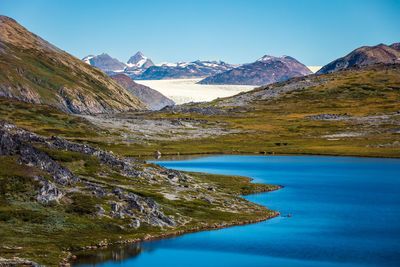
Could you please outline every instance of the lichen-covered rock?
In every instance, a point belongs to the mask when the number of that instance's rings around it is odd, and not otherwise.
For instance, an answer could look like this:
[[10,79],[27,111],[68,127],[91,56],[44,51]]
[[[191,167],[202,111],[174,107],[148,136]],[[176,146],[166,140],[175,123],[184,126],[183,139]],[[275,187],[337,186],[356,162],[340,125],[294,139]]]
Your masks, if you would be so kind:
[[34,134],[30,134],[26,131],[16,127],[14,125],[2,122],[0,124],[0,155],[19,155],[19,162],[30,166],[34,166],[51,174],[56,183],[64,185],[77,182],[79,179],[72,174],[67,168],[63,167],[43,152],[34,147],[31,143],[39,141],[43,141],[43,139]]
[[171,218],[165,215],[161,210],[160,206],[151,198],[143,197],[133,193],[127,193],[121,190],[114,190],[115,195],[124,203],[123,205],[115,202],[111,203],[112,215],[115,217],[125,218],[126,217],[136,218],[142,222],[145,222],[153,226],[163,227],[164,226],[175,226],[176,222]]
[[37,201],[43,204],[47,204],[50,202],[54,201],[58,202],[63,196],[64,195],[58,187],[53,183],[48,181],[42,177],[36,177],[36,180],[38,180],[41,186],[39,190],[39,192],[37,196]]
[[136,229],[140,227],[141,224],[139,220],[137,219],[132,219],[131,224],[130,222],[129,227],[134,228]]
[[[183,181],[187,181],[187,177],[178,171],[170,170],[162,168],[149,168],[140,171],[136,169],[139,165],[127,158],[119,158],[108,152],[83,144],[73,143],[57,137],[46,138],[35,134],[7,123],[1,121],[0,126],[0,155],[15,155],[19,156],[19,162],[42,170],[51,175],[54,181],[50,181],[43,177],[38,176],[34,178],[40,186],[36,200],[44,205],[52,201],[58,201],[64,196],[67,191],[69,186],[80,182],[79,186],[73,190],[77,190],[82,194],[89,194],[94,196],[99,199],[108,196],[116,197],[118,200],[109,202],[111,210],[110,216],[116,218],[130,218],[133,220],[130,227],[137,228],[143,223],[158,227],[171,226],[176,226],[176,221],[163,213],[159,204],[149,197],[143,197],[118,187],[112,190],[108,189],[102,185],[95,182],[82,180],[77,177],[68,169],[62,166],[47,154],[34,146],[35,145],[45,146],[53,150],[64,150],[94,156],[98,158],[100,162],[120,171],[124,175],[130,177],[142,177],[152,179],[156,176],[177,183]],[[94,206],[97,216],[106,216],[106,212],[102,206],[98,204]],[[83,184],[83,188],[79,187]]]
[[28,260],[16,257],[14,257],[10,259],[8,259],[0,257],[0,267],[39,267],[40,265],[35,262]]
[[52,137],[48,140],[48,144],[53,148],[61,149],[69,151],[76,152],[97,157],[101,162],[108,165],[113,168],[119,169],[123,174],[132,177],[137,177],[143,174],[135,169],[131,162],[125,159],[121,159],[108,152],[95,148],[85,144],[80,144],[74,143],[58,137]]

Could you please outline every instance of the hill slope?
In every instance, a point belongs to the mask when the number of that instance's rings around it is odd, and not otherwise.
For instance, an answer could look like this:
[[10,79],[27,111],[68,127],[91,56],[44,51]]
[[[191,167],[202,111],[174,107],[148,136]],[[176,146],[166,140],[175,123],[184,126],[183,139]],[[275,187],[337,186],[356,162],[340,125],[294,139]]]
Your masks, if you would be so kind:
[[105,74],[54,46],[27,30],[12,19],[5,16],[0,16],[0,96],[18,99],[27,102],[51,105],[66,112],[75,113],[99,113],[121,111],[126,111],[132,109],[142,109],[146,107],[138,99],[130,94]]
[[166,106],[170,106],[175,104],[173,101],[157,91],[151,88],[144,85],[139,84],[133,81],[131,78],[124,74],[118,74],[110,77],[112,77],[116,82],[126,89],[135,96],[139,98],[144,104],[146,104],[149,109],[154,110],[158,110],[163,108]]
[[276,57],[266,55],[255,62],[243,65],[233,69],[208,77],[199,82],[202,84],[231,84],[254,85],[264,85],[289,79],[289,78],[307,75],[312,73],[307,67],[293,58],[288,56]]
[[385,64],[392,64],[396,63],[400,64],[400,43],[395,43],[389,46],[384,44],[380,44],[376,46],[365,46],[358,48],[347,55],[341,58],[337,59],[321,68],[317,73],[322,74],[334,72],[345,69],[355,67],[360,67],[367,66],[380,63]]
[[[213,127],[224,127],[227,134],[223,135],[214,134],[212,138],[204,136],[199,140],[172,140],[159,143],[163,153],[183,153],[187,151],[194,153],[260,153],[351,155],[400,157],[400,64],[376,65],[361,68],[349,69],[333,73],[293,78],[287,81],[260,87],[253,90],[230,97],[215,100],[211,102],[185,104],[164,109],[159,118],[172,118],[177,120],[189,118],[193,121],[205,121]],[[157,141],[153,148],[157,147]]]

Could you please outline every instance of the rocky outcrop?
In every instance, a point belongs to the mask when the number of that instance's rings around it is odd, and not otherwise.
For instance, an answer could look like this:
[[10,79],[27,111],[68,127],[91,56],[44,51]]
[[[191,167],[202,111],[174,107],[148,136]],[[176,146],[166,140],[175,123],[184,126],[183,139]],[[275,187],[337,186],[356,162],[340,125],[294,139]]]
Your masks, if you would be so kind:
[[174,106],[167,106],[160,111],[164,112],[177,113],[183,114],[181,113],[195,113],[209,116],[226,114],[227,111],[216,107],[210,106],[202,106],[201,103],[187,103],[189,104],[185,104]]
[[400,43],[395,43],[389,46],[384,44],[380,44],[375,46],[364,46],[356,49],[347,55],[341,58],[335,60],[321,68],[316,74],[323,74],[330,73],[350,68],[361,67],[377,64],[400,64]]
[[33,142],[43,141],[43,138],[42,138],[18,128],[13,125],[2,122],[0,124],[0,155],[6,155],[10,156],[15,155],[19,156],[19,162],[23,164],[36,167],[52,175],[52,176],[56,183],[63,185],[71,184],[77,182],[78,178],[73,175],[67,168],[63,167],[51,158],[45,153],[39,150],[32,145]]
[[10,259],[8,259],[0,257],[0,267],[39,267],[40,265],[35,262],[28,260],[16,257],[14,257]]
[[[123,218],[134,218],[135,222],[135,225],[137,225],[136,221],[143,222],[153,226],[163,227],[164,226],[175,226],[176,222],[171,218],[167,216],[160,210],[160,206],[152,199],[139,196],[137,194],[124,192],[122,189],[117,189],[112,192],[122,201],[122,203],[112,202],[111,205],[111,215],[116,217]],[[138,216],[139,218],[134,217]]]
[[266,55],[253,63],[243,65],[233,69],[205,78],[198,83],[203,84],[227,84],[250,85],[265,85],[290,79],[290,78],[308,75],[312,73],[307,67],[295,59],[289,56],[275,57]]
[[54,183],[50,182],[42,177],[38,176],[37,175],[36,180],[40,182],[39,183],[41,187],[40,188],[37,196],[37,200],[38,202],[43,204],[47,204],[54,201],[57,202],[64,196],[64,194]]
[[110,77],[113,79],[119,84],[136,97],[140,99],[144,104],[146,104],[149,109],[154,110],[159,110],[167,106],[172,106],[176,103],[157,91],[146,86],[134,82],[131,78],[124,74],[118,74]]
[[346,113],[342,113],[344,114],[319,114],[315,115],[307,116],[305,118],[313,120],[341,120],[348,119],[350,116]]
[[[161,207],[152,198],[144,197],[117,187],[113,190],[105,188],[100,184],[94,182],[82,181],[77,177],[68,169],[62,166],[48,155],[34,146],[35,145],[45,146],[50,149],[55,150],[62,150],[74,152],[97,157],[100,162],[107,165],[116,170],[120,171],[122,175],[132,177],[141,177],[147,179],[151,179],[155,174],[168,180],[178,177],[176,181],[187,181],[186,176],[177,171],[162,169],[157,171],[148,169],[140,171],[135,161],[125,158],[119,158],[108,152],[83,144],[74,143],[58,137],[45,138],[5,122],[0,122],[0,155],[9,156],[18,156],[20,163],[35,167],[42,170],[52,176],[53,181],[50,181],[41,176],[35,176],[34,178],[39,185],[36,199],[39,203],[46,204],[54,201],[58,202],[62,198],[70,191],[70,186],[75,185],[79,181],[85,186],[81,190],[75,187],[74,192],[89,193],[100,199],[106,196],[114,197],[119,200],[110,202],[111,213],[108,216],[119,218],[132,218],[129,227],[137,228],[143,223],[158,227],[175,226],[176,222],[171,217],[167,216],[161,211]],[[100,205],[96,205],[97,216],[106,216],[106,210]]]
[[58,137],[53,137],[47,140],[47,144],[52,148],[65,150],[80,153],[97,157],[101,163],[107,164],[109,166],[115,169],[120,170],[123,175],[133,177],[138,177],[143,173],[136,170],[134,165],[131,160],[125,159],[121,159],[108,152],[83,144],[74,143]]

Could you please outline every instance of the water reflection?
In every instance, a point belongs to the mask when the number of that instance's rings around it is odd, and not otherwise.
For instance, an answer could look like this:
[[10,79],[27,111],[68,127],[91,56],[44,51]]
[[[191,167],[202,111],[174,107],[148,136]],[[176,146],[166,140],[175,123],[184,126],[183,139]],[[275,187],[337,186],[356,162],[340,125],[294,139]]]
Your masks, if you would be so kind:
[[143,250],[141,243],[134,243],[126,245],[128,244],[115,245],[105,248],[98,249],[94,250],[90,250],[76,253],[77,258],[74,263],[78,264],[93,265],[97,264],[111,261],[112,262],[121,262],[129,258],[137,257]]

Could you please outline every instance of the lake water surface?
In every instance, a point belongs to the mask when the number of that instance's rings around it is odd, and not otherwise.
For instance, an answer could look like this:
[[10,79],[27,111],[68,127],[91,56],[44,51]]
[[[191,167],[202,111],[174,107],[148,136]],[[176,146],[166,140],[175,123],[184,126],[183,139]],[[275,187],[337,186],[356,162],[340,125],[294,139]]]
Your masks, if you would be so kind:
[[[248,225],[184,235],[179,237],[126,246],[123,250],[111,252],[123,254],[121,261],[106,261],[95,266],[147,266],[201,267],[216,266],[223,267],[234,266],[396,266],[400,266],[400,160],[394,159],[311,156],[229,156],[224,155],[173,161],[158,161],[157,163],[166,167],[181,170],[248,176],[254,178],[256,182],[284,185],[283,189],[274,192],[252,195],[245,198],[281,212],[282,216],[291,213],[292,217],[278,217],[264,222]],[[79,266],[90,266],[81,263]]]

